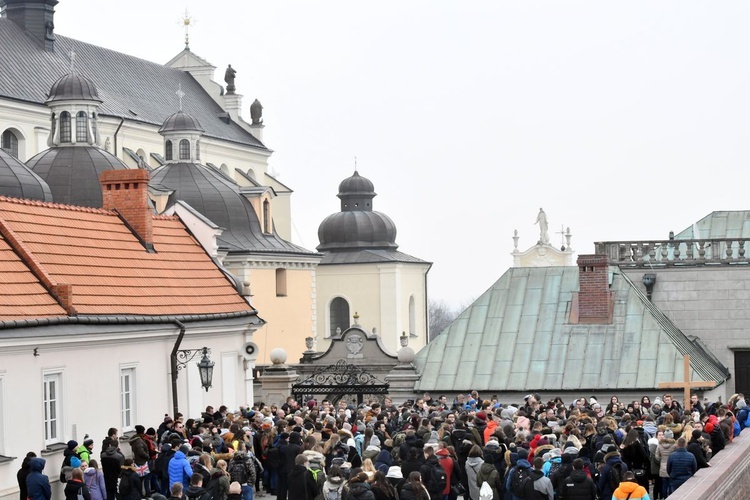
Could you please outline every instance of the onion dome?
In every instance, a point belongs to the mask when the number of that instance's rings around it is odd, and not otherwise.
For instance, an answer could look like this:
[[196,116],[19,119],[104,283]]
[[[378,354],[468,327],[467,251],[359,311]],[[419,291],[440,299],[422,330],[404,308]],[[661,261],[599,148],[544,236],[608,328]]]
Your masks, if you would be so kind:
[[189,131],[193,131],[202,133],[204,130],[196,118],[180,110],[167,118],[163,123],[158,132],[161,134],[172,132]]
[[123,162],[110,153],[95,146],[79,146],[73,147],[55,147],[44,151],[31,158],[26,165],[44,181],[48,184],[56,203],[97,208],[102,208],[102,189],[99,179],[102,172],[109,170],[120,170],[128,168]]
[[334,251],[355,250],[396,249],[396,226],[388,216],[372,209],[372,200],[376,195],[373,184],[370,180],[361,176],[355,171],[353,175],[340,183],[338,196],[341,200],[341,211],[328,216],[319,226],[318,235],[320,243],[316,250],[323,252]]
[[16,158],[4,150],[0,149],[0,195],[4,196],[49,202],[54,201],[48,184]]
[[85,100],[102,102],[98,95],[97,89],[92,81],[85,77],[74,73],[70,73],[57,80],[52,86],[49,92],[47,103],[59,101],[76,100]]

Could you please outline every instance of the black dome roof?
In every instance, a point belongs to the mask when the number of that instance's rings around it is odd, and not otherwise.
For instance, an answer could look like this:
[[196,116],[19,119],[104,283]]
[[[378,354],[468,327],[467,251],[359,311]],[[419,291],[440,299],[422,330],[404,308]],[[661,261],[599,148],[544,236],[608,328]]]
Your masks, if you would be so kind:
[[395,249],[399,246],[395,242],[397,230],[394,222],[386,215],[379,212],[369,211],[342,211],[328,216],[319,226],[318,235],[320,243],[316,250],[323,252],[341,250],[382,249]]
[[48,184],[34,173],[19,160],[4,150],[0,149],[0,195],[11,197],[50,202],[54,201]]
[[196,118],[195,118],[181,110],[169,116],[163,123],[158,133],[162,133],[180,131],[190,131],[205,132]]
[[52,86],[49,92],[49,96],[46,103],[65,100],[92,100],[102,102],[98,95],[97,89],[92,81],[85,77],[74,73],[70,73],[57,80]]
[[359,175],[359,174],[356,170],[352,176],[342,181],[339,185],[339,197],[350,195],[370,195],[375,196],[374,187],[373,183],[368,179]]
[[27,162],[27,166],[44,181],[48,184],[56,203],[97,208],[102,208],[102,190],[99,178],[102,172],[109,170],[119,170],[128,168],[123,162],[105,150],[92,146],[69,146],[52,148],[39,153]]
[[310,251],[283,240],[274,232],[267,234],[263,232],[256,213],[248,199],[240,191],[240,186],[220,172],[210,167],[194,163],[176,162],[166,164],[156,169],[152,174],[150,185],[175,191],[170,198],[170,205],[181,199],[212,222],[226,230],[218,238],[221,247],[226,248],[230,252],[276,252],[310,254]]
[[319,226],[318,235],[320,243],[316,250],[323,252],[328,251],[361,250],[366,249],[396,249],[396,226],[387,215],[373,211],[372,200],[376,196],[373,183],[355,171],[353,175],[340,183],[338,196],[341,200],[341,211],[327,217]]

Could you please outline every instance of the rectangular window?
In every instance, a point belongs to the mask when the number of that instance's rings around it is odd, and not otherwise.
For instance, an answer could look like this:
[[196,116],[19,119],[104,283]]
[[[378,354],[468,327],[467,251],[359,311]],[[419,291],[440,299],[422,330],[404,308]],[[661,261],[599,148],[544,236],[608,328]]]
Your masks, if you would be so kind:
[[287,282],[286,269],[280,268],[275,270],[276,286],[276,296],[287,296]]
[[62,389],[61,385],[62,373],[50,373],[44,375],[44,422],[45,428],[44,433],[45,445],[62,442],[62,424],[61,420],[62,400]]
[[123,432],[134,430],[136,416],[135,411],[135,367],[121,368],[120,377],[121,409],[122,414],[121,423]]

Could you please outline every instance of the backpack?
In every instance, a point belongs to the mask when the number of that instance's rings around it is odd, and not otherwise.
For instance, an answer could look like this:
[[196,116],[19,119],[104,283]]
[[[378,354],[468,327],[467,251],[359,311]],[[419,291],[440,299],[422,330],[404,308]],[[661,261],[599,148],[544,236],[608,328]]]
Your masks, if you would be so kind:
[[528,468],[522,468],[516,467],[511,483],[511,491],[514,496],[525,499],[528,488],[532,483],[529,470]]
[[340,488],[338,489],[323,490],[323,496],[324,500],[339,500],[341,496],[340,493]]
[[431,493],[441,493],[446,490],[447,484],[447,475],[445,469],[438,463],[432,466],[431,470],[430,477],[427,483],[428,489]]
[[613,491],[618,488],[623,478],[624,472],[624,468],[622,462],[615,462],[611,467],[609,475],[609,481]]
[[265,456],[266,460],[266,467],[273,470],[278,469],[281,465],[281,455],[280,450],[276,447],[271,447],[266,450]]
[[484,481],[479,491],[479,500],[493,500],[493,495],[494,495],[493,491],[488,482]]
[[219,481],[219,477],[211,477],[208,483],[206,488],[206,492],[209,496],[208,498],[214,499],[218,497]]
[[118,484],[119,489],[120,497],[129,495],[131,492],[132,486],[130,481],[128,477],[120,476],[119,486]]
[[247,484],[248,474],[246,465],[243,459],[234,459],[231,463],[229,470],[231,482],[237,482],[241,485]]

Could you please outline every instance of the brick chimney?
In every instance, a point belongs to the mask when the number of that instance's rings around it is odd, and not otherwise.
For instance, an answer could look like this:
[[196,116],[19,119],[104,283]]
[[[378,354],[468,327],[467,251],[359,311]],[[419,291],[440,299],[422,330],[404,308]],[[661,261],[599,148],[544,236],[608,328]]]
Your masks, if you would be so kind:
[[608,259],[606,255],[579,255],[577,262],[579,269],[578,319],[578,323],[611,323],[612,303],[609,285]]
[[148,201],[148,183],[150,178],[147,171],[139,169],[129,169],[125,170],[112,170],[103,172],[100,177],[103,193],[103,209],[117,211],[131,230],[149,252],[153,252],[153,224],[152,215]]
[[0,17],[5,17],[12,21],[42,45],[45,50],[50,52],[54,51],[55,45],[54,22],[54,8],[57,4],[59,0],[0,0]]

